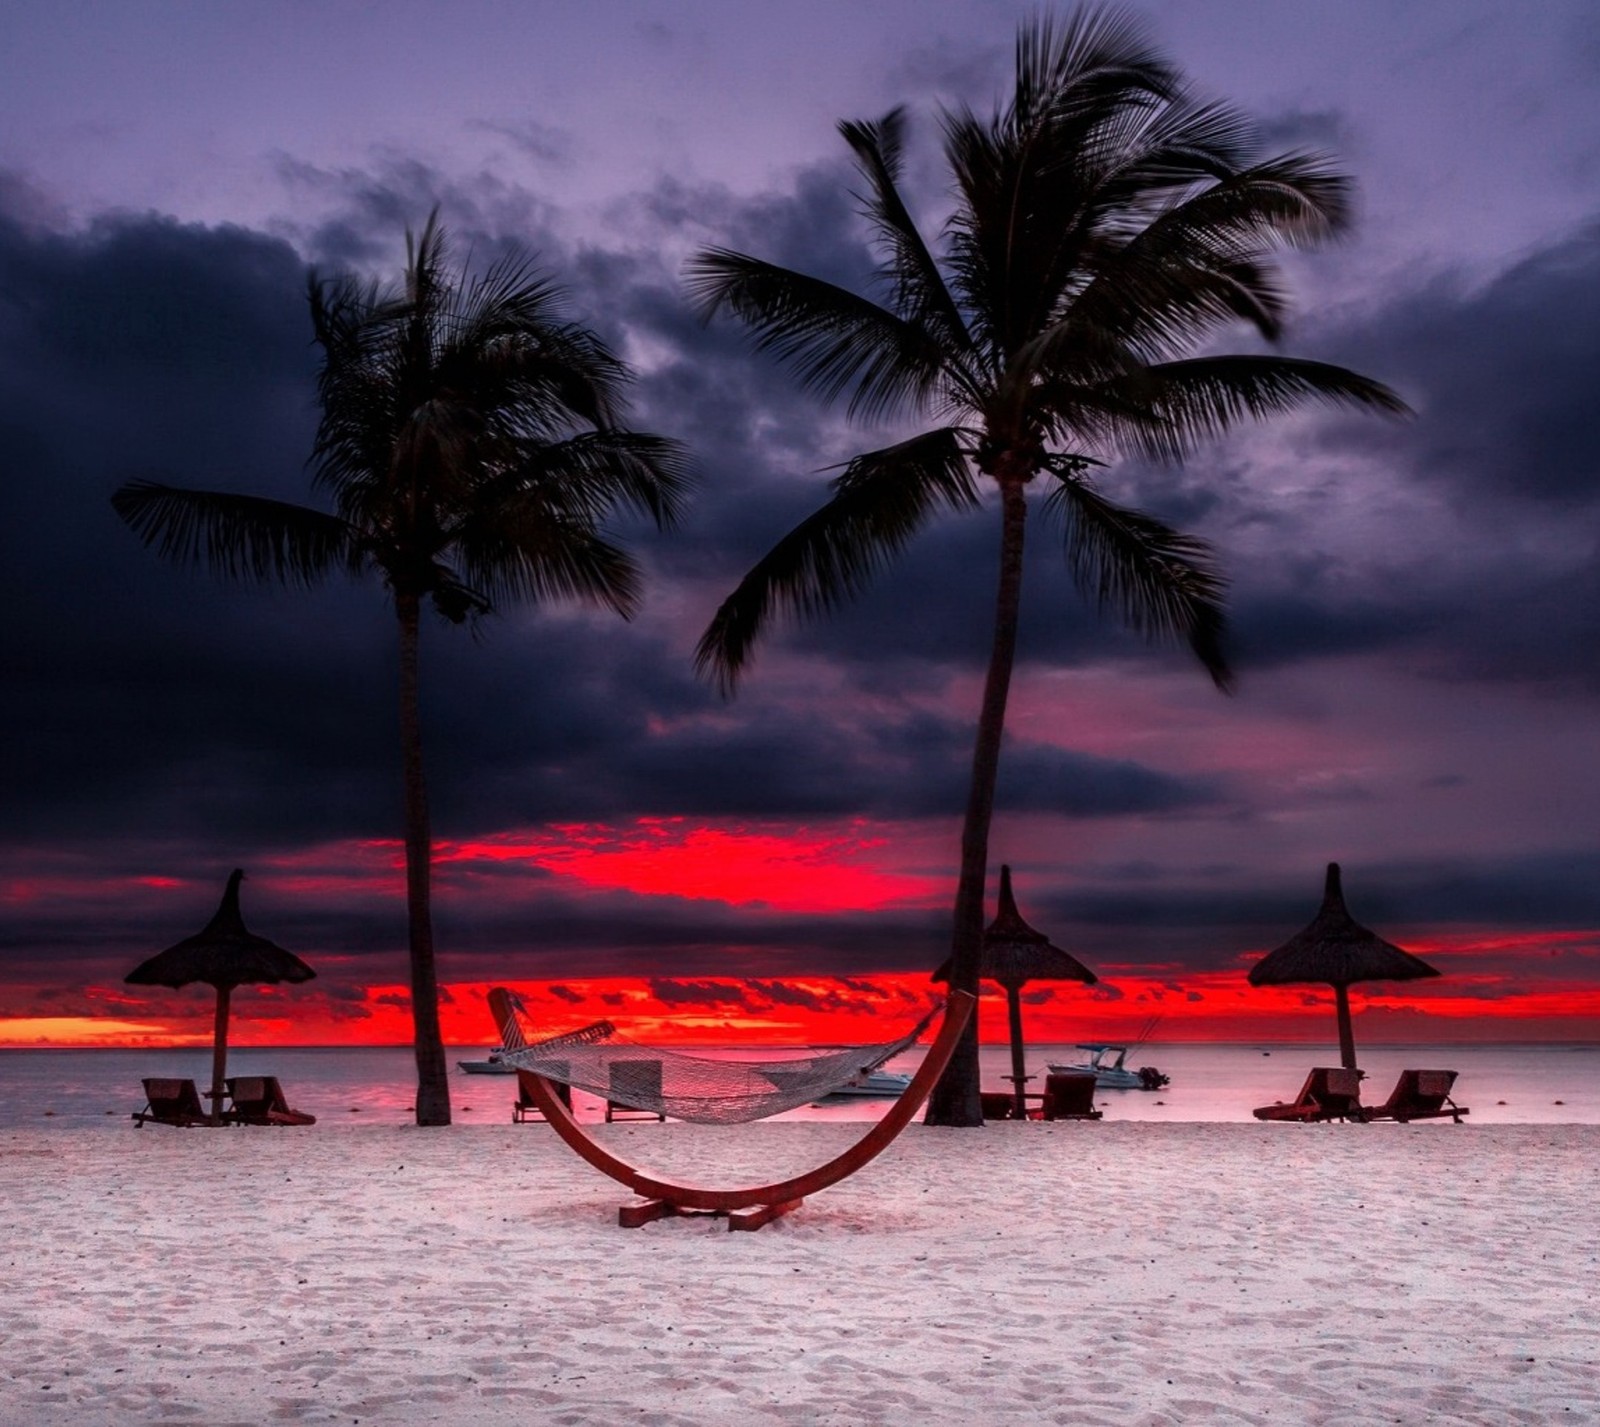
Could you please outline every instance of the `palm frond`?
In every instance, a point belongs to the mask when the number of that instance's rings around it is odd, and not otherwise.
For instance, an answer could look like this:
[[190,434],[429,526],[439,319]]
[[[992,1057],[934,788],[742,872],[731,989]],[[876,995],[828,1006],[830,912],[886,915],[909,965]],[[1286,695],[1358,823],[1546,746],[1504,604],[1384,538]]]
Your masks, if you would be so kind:
[[958,429],[940,428],[896,445],[856,457],[833,483],[833,498],[782,539],[751,570],[719,608],[696,648],[696,670],[715,679],[724,693],[731,693],[774,611],[786,610],[803,618],[814,617],[857,595],[883,566],[895,556],[940,508],[965,510],[979,502]]
[[132,481],[119,488],[112,497],[113,508],[128,526],[163,558],[181,566],[200,567],[229,578],[309,586],[338,568],[354,568],[360,554],[351,527],[338,517],[294,504],[244,495],[183,489],[149,481]]
[[1380,382],[1333,364],[1285,357],[1240,355],[1201,358],[1147,366],[1100,384],[1096,394],[1112,410],[1117,403],[1126,409],[1141,408],[1149,418],[1123,430],[1134,450],[1163,460],[1184,455],[1199,439],[1223,433],[1246,420],[1291,412],[1313,403],[1371,411],[1390,416],[1407,416],[1411,410],[1399,395]]
[[1226,582],[1214,566],[1212,549],[1203,541],[1176,531],[1150,515],[1106,500],[1079,473],[1064,473],[1048,498],[1047,507],[1063,519],[1067,562],[1080,589],[1102,609],[1116,613],[1129,627],[1147,638],[1186,642],[1219,689],[1230,690],[1234,679],[1223,649]]
[[852,389],[849,412],[870,420],[920,406],[935,391],[946,371],[948,348],[926,329],[838,286],[725,249],[711,248],[694,255],[686,268],[686,287],[703,321],[726,309],[739,317],[755,335],[756,350],[771,352],[794,371],[802,385],[828,403]]
[[1100,178],[1124,147],[1119,135],[1144,114],[1176,100],[1182,89],[1177,72],[1150,47],[1138,26],[1117,10],[1091,6],[1059,28],[1046,16],[1018,32],[1015,87],[1008,108],[987,121],[964,109],[944,114],[945,152],[962,201],[950,223],[952,277],[975,330],[996,352],[1009,353],[1038,334],[1053,316],[1095,233]]
[[1181,85],[1177,71],[1153,46],[1140,22],[1113,6],[1089,5],[1077,10],[1061,25],[1046,13],[1019,29],[1015,51],[1013,93],[1008,107],[993,125],[1017,135],[1054,131],[1059,139],[1065,127],[1096,123],[1107,113],[1132,105],[1157,103],[1174,95]]
[[608,429],[581,433],[557,444],[525,443],[516,463],[481,490],[484,508],[491,511],[499,500],[521,501],[536,492],[539,499],[559,500],[562,511],[598,524],[619,506],[647,516],[661,529],[671,529],[681,517],[692,489],[688,456],[679,442],[653,435]]
[[845,121],[839,127],[871,189],[868,194],[857,197],[889,255],[880,275],[891,285],[896,312],[959,351],[971,347],[971,338],[934,259],[910,215],[898,188],[904,123],[904,110],[896,108],[875,123]]
[[553,519],[546,505],[531,502],[531,509],[502,508],[495,520],[473,519],[457,530],[454,544],[466,575],[494,606],[520,601],[537,602],[574,600],[607,608],[627,619],[639,605],[642,583],[638,566],[626,552],[606,540],[585,522]]

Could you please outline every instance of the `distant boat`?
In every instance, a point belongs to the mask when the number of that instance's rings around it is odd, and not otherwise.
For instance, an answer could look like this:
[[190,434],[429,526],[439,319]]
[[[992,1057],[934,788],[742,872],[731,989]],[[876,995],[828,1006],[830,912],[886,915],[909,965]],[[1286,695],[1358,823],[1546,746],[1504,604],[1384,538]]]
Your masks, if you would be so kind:
[[863,1097],[894,1098],[899,1096],[909,1087],[912,1078],[910,1074],[872,1069],[860,1073],[851,1080],[830,1092],[826,1098],[847,1097]]
[[1151,1066],[1128,1068],[1124,1063],[1130,1047],[1123,1045],[1101,1044],[1080,1044],[1075,1048],[1089,1052],[1086,1061],[1069,1064],[1050,1064],[1047,1069],[1054,1073],[1094,1075],[1097,1088],[1157,1090],[1170,1084],[1170,1077]]
[[483,1074],[512,1075],[516,1073],[516,1067],[503,1061],[504,1046],[496,1046],[490,1050],[485,1060],[463,1060],[456,1063],[463,1072],[470,1074]]

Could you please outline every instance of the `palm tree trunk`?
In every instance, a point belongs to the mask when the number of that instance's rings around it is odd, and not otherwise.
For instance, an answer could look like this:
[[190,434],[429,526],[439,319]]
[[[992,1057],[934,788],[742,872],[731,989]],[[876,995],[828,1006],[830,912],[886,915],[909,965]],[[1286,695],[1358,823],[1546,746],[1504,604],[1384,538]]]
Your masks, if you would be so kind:
[[[1026,513],[1025,485],[1019,478],[1003,476],[999,479],[1002,503],[1002,529],[994,633],[974,749],[972,774],[961,842],[961,862],[954,916],[950,987],[977,995],[980,976],[988,847],[1000,753],[1018,631]],[[972,1015],[950,1063],[930,1097],[927,1124],[969,1128],[983,1124],[979,1095],[978,1016]]]
[[431,915],[431,834],[422,752],[419,695],[419,601],[417,595],[396,593],[396,606],[400,627],[400,713],[405,809],[405,841],[410,970],[415,1056],[418,1074],[416,1113],[418,1126],[440,1126],[451,1124],[448,1076],[439,1017],[437,979]]

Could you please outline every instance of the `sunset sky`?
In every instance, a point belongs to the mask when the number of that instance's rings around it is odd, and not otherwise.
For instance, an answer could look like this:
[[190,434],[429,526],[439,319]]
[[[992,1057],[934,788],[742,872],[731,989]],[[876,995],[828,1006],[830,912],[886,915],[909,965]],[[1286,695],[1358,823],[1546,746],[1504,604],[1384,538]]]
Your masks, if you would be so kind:
[[[292,592],[227,586],[162,565],[113,516],[108,495],[132,477],[307,500],[316,368],[304,295],[308,267],[391,276],[435,203],[461,257],[530,248],[639,374],[631,421],[691,448],[699,490],[679,532],[621,528],[648,572],[645,606],[634,622],[558,606],[507,611],[472,631],[424,629],[425,730],[439,851],[436,912],[450,1041],[490,1040],[483,988],[514,982],[555,1029],[608,1015],[639,1033],[707,1039],[877,1039],[873,1025],[914,1020],[946,950],[967,766],[992,609],[995,509],[939,524],[837,618],[777,630],[731,702],[693,675],[693,643],[742,572],[824,495],[824,469],[887,437],[820,408],[727,324],[699,325],[680,288],[685,257],[715,243],[858,285],[870,270],[838,121],[910,109],[910,182],[931,235],[946,211],[936,153],[940,105],[990,109],[1007,84],[1015,26],[1038,7],[1002,0],[746,3],[204,3],[12,0],[0,15],[0,750],[0,1046],[207,1040],[211,993],[125,987],[127,969],[203,925],[237,865],[248,923],[317,967],[316,982],[235,997],[236,1043],[400,1042],[407,1038],[393,617],[375,585]],[[1332,150],[1361,186],[1359,230],[1341,245],[1287,260],[1297,302],[1284,350],[1350,365],[1397,388],[1418,414],[1405,424],[1318,415],[1276,422],[1207,448],[1181,469],[1125,464],[1103,473],[1106,491],[1213,541],[1231,577],[1237,694],[1220,696],[1193,664],[1102,623],[1076,596],[1045,526],[1035,525],[991,864],[1011,863],[1024,916],[1100,973],[1101,987],[1031,988],[1029,1029],[1041,1041],[1129,1035],[1159,1016],[1158,1038],[1330,1038],[1326,994],[1248,988],[1248,965],[1308,922],[1337,859],[1354,916],[1441,969],[1437,983],[1356,991],[1358,1040],[1600,1039],[1600,11],[1590,2],[1162,0],[1131,7],[1202,91],[1250,111],[1272,147]]]

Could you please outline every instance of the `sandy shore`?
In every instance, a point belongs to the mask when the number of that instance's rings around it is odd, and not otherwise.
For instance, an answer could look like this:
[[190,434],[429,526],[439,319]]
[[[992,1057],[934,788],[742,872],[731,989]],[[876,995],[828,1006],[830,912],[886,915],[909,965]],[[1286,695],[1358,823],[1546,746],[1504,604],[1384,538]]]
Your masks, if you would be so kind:
[[[911,1128],[880,1161],[757,1234],[728,1234],[717,1220],[670,1220],[629,1232],[614,1227],[622,1191],[577,1160],[543,1125],[285,1130],[13,1131],[0,1136],[0,1197],[7,1227],[0,1320],[0,1423],[646,1424],[661,1427],[839,1424],[1135,1424],[1600,1423],[1600,1351],[1594,1299],[1600,1261],[1600,1127],[997,1124],[975,1132]],[[597,1128],[621,1154],[681,1177],[740,1183],[817,1162],[853,1138],[860,1125],[772,1124],[725,1130],[638,1124]]]

